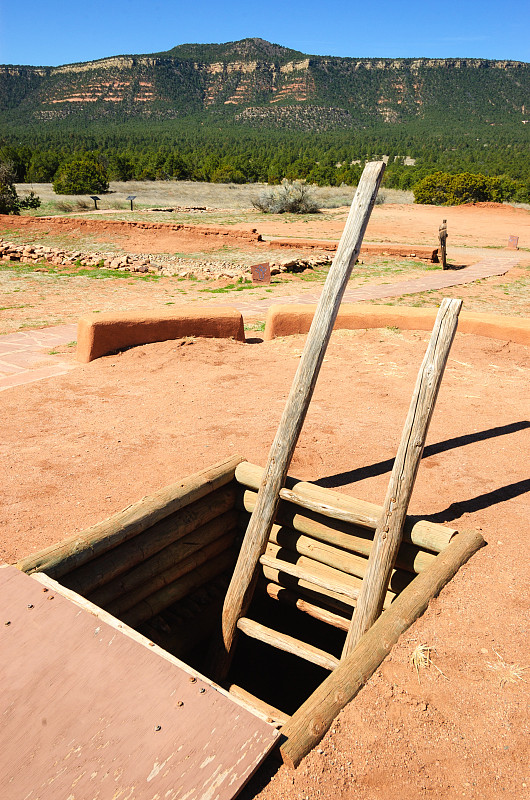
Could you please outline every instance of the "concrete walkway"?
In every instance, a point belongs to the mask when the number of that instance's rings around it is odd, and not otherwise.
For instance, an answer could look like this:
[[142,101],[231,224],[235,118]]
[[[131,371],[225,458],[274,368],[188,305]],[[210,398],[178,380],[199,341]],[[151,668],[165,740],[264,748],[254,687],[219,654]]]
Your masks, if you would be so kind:
[[[367,300],[376,300],[442,289],[453,286],[471,283],[477,280],[504,274],[510,269],[519,264],[519,259],[515,256],[500,257],[496,256],[491,256],[469,267],[456,270],[435,271],[419,279],[374,285],[366,285],[362,287],[345,291],[342,302],[347,303],[361,302]],[[257,301],[244,303],[237,303],[237,307],[245,317],[254,316],[267,310],[271,305],[280,304],[314,304],[318,302],[321,292],[315,292],[281,297],[273,297]]]
[[[0,391],[65,373],[75,366],[50,353],[54,347],[75,341],[77,334],[77,325],[71,324],[36,330],[21,331],[0,337]],[[515,255],[491,256],[469,267],[458,270],[435,271],[419,279],[388,284],[370,285],[346,291],[342,301],[348,303],[382,299],[442,289],[452,286],[470,283],[480,279],[504,274],[519,263],[519,258]],[[239,302],[239,297],[229,304],[237,309],[247,318],[262,315],[272,304],[317,304],[321,292],[296,295],[277,296],[253,302]]]

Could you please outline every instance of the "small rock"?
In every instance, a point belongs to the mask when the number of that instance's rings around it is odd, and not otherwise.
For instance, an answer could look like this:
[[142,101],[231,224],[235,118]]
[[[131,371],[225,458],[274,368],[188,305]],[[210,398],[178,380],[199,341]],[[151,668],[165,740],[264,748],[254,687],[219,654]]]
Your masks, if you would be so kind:
[[280,267],[284,267],[286,269],[293,268],[291,267],[296,267],[298,263],[296,259],[289,258],[285,258],[280,261]]

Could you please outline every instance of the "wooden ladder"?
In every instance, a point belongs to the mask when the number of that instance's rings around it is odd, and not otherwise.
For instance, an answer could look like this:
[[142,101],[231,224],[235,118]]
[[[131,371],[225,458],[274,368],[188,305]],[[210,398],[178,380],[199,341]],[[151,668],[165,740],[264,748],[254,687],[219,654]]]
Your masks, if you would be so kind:
[[[384,170],[384,162],[373,162],[366,165],[353,201],[343,234],[323,289],[281,420],[269,454],[253,512],[249,522],[223,607],[221,640],[216,642],[212,651],[211,668],[214,678],[219,681],[226,677],[233,655],[237,631],[333,671],[340,662],[338,658],[318,648],[265,626],[245,616],[253,596],[261,565],[266,567],[268,557],[265,553],[280,498],[321,513],[319,505],[284,487],[287,473],[309,405],[346,285],[359,253],[362,241]],[[461,300],[444,300],[439,310],[425,357],[421,366],[392,472],[382,513],[376,528],[365,577],[356,598],[356,607],[346,638],[342,658],[350,653],[359,639],[381,613],[390,576],[399,547],[408,506],[442,376],[455,333],[461,304]],[[345,593],[345,589],[333,578],[320,577],[328,590]],[[281,568],[298,578],[297,565]]]

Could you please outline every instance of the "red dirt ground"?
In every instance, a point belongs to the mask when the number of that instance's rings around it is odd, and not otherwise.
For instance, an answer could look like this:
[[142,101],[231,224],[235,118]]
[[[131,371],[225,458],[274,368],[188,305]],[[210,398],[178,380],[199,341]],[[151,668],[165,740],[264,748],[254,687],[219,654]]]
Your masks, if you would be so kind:
[[[528,651],[527,647],[529,514],[527,465],[530,446],[528,393],[529,349],[521,346],[458,333],[450,357],[410,510],[454,527],[479,529],[489,544],[472,558],[401,640],[354,701],[346,707],[324,739],[295,772],[266,765],[244,793],[262,800],[389,800],[423,800],[427,797],[522,800],[528,796]],[[235,452],[263,465],[305,340],[299,336],[255,345],[206,340],[161,343],[137,348],[81,366],[62,376],[0,393],[0,444],[4,514],[0,522],[0,557],[11,562],[100,520],[158,488]],[[290,472],[297,475],[381,504],[427,335],[386,330],[336,332],[329,349]],[[440,219],[448,219],[449,251],[460,264],[472,263],[506,245],[509,234],[520,236],[521,266],[529,262],[530,214],[526,210],[479,205],[450,208],[384,205],[375,207],[365,240],[436,245]],[[131,285],[129,281],[54,281],[33,275],[23,285],[24,303],[8,313],[11,328],[65,321],[88,310],[120,310],[165,305],[176,291],[168,281]],[[205,250],[204,236],[186,243],[161,229],[137,228],[133,237],[99,221],[90,232],[132,253]],[[464,308],[526,314],[527,298],[503,290],[507,280],[516,281],[526,273],[515,268],[508,276],[452,290],[446,294],[469,298]],[[346,213],[333,211],[304,222],[263,217],[257,227],[266,236],[339,239]],[[431,647],[434,665],[417,676],[408,659],[419,643]],[[74,246],[78,230],[73,221],[60,229]],[[26,223],[57,234],[61,222]],[[71,349],[61,347],[63,359],[73,359]],[[185,302],[206,297],[190,291]],[[19,229],[22,218],[7,223]]]
[[[482,203],[443,208],[432,206],[397,204],[378,205],[373,209],[364,241],[420,244],[438,246],[438,228],[443,219],[447,219],[449,235],[448,249],[458,246],[473,247],[506,247],[509,235],[518,235],[520,246],[528,247],[530,243],[530,215],[527,210],[499,204]],[[343,209],[342,213],[327,212],[308,222],[291,222],[283,227],[284,232],[288,226],[288,236],[314,238],[339,238],[349,209]],[[268,236],[285,236],[280,223],[266,217],[258,224],[259,232]]]
[[[528,617],[528,483],[526,465],[529,451],[528,348],[458,333],[450,357],[410,510],[453,527],[479,529],[488,543],[459,573],[401,640],[354,701],[346,707],[323,740],[295,771],[265,767],[245,792],[262,800],[299,800],[309,798],[356,800],[419,800],[427,797],[523,800],[527,796],[528,672],[515,670],[530,664],[524,638]],[[1,393],[0,450],[4,466],[0,556],[11,562],[108,516],[148,493],[235,452],[263,465],[305,340],[299,336],[256,345],[210,340],[174,341],[140,347],[81,366],[65,375]],[[428,335],[384,330],[334,333],[290,472],[381,504]],[[408,659],[417,644],[431,646],[434,665],[417,676]]]

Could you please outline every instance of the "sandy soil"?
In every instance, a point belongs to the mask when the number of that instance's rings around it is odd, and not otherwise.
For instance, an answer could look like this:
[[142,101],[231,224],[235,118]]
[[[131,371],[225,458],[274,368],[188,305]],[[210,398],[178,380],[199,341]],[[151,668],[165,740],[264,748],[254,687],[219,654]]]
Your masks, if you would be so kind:
[[[499,204],[476,204],[445,208],[405,204],[385,204],[374,207],[364,240],[368,242],[410,243],[438,246],[438,229],[443,219],[447,219],[448,237],[448,251],[456,247],[475,248],[506,247],[509,235],[518,235],[520,247],[530,247],[530,213],[525,209]],[[339,238],[345,223],[348,209],[337,211],[326,211],[312,220],[297,223],[288,221],[289,236],[311,238]],[[259,225],[260,233],[269,236],[286,235],[281,232],[281,223],[265,217]]]
[[[488,543],[458,574],[402,639],[355,700],[341,713],[330,732],[294,773],[273,764],[264,766],[244,794],[266,800],[301,800],[307,798],[358,800],[422,800],[427,797],[523,800],[528,794],[528,651],[525,647],[528,617],[528,471],[529,431],[528,382],[530,354],[526,347],[457,333],[436,409],[410,511],[453,527],[479,529]],[[0,450],[3,465],[2,502],[6,512],[0,522],[0,557],[10,562],[100,520],[162,486],[235,452],[258,464],[266,459],[304,341],[302,336],[258,344],[200,340],[147,345],[79,366],[65,375],[0,393]],[[334,333],[290,472],[381,504],[417,373],[427,342],[427,334],[387,330]],[[88,310],[131,303],[168,302],[165,282],[93,281],[68,290],[78,278],[51,283],[51,278],[32,276],[29,281],[13,276],[11,286],[20,289],[22,301],[32,297],[45,323],[69,300]],[[490,225],[474,226],[466,241],[470,247],[484,247],[510,229],[509,219],[517,220],[521,237],[529,212],[489,211]],[[417,675],[409,660],[418,643],[432,647],[433,666]],[[506,314],[512,308],[498,278],[496,283],[461,290],[495,296]],[[433,224],[447,211],[431,208]],[[480,209],[465,212],[482,218]]]

